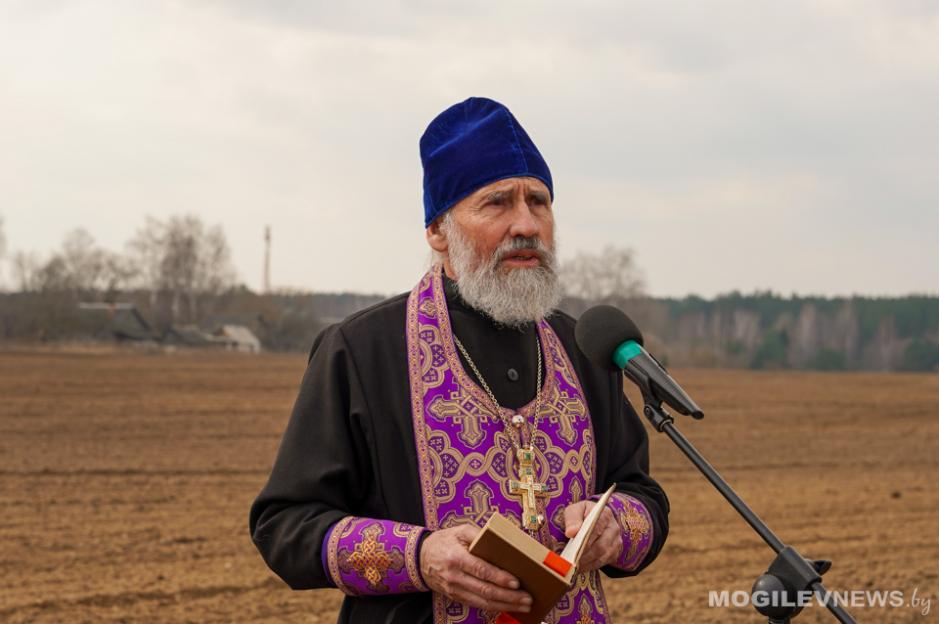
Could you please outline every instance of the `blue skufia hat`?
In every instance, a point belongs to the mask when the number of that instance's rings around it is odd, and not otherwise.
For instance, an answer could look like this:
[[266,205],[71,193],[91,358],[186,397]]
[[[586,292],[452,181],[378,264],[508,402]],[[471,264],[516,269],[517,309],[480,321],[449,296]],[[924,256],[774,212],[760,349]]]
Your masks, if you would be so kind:
[[425,227],[459,201],[486,184],[510,177],[535,177],[547,186],[553,201],[554,193],[550,170],[532,140],[505,105],[486,98],[472,97],[445,110],[431,121],[420,140],[420,152],[424,173],[423,179]]

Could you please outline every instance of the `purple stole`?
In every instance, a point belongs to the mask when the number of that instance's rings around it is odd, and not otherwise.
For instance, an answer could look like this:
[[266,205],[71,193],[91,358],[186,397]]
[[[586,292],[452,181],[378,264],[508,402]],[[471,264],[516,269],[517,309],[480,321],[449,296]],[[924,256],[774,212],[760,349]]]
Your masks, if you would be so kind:
[[[520,524],[522,507],[520,497],[509,493],[509,480],[517,478],[516,459],[502,420],[493,412],[490,398],[464,370],[454,344],[442,281],[442,268],[437,264],[410,293],[407,310],[407,345],[413,421],[426,528],[433,530],[466,523],[483,526],[494,510]],[[595,494],[596,478],[594,433],[585,397],[568,355],[548,323],[542,320],[537,327],[542,346],[546,373],[538,429],[534,433],[535,479],[547,485],[545,496],[538,496],[539,511],[546,519],[534,537],[551,549],[559,552],[566,540],[563,530],[563,508]],[[545,621],[556,624],[607,623],[608,611],[597,571],[577,575],[575,583]],[[472,608],[433,593],[434,624],[449,622],[472,624],[492,622],[497,614]],[[530,424],[534,407],[532,402],[518,410]],[[514,411],[501,408],[509,419]]]

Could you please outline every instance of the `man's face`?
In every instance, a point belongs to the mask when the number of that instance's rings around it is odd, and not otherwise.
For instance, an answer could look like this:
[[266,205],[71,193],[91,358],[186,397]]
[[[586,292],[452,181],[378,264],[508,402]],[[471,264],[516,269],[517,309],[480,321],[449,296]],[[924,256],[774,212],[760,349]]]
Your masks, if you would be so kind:
[[427,229],[428,243],[442,256],[445,273],[456,281],[462,298],[473,307],[486,313],[498,323],[508,326],[518,326],[547,317],[560,299],[560,289],[557,277],[553,217],[548,188],[535,178],[509,178],[483,187],[460,202]]
[[[501,245],[516,238],[536,239],[548,250],[554,250],[554,224],[550,194],[545,184],[536,178],[525,177],[501,180],[482,187],[456,204],[451,210],[453,225],[459,227],[464,236],[474,247],[476,258],[484,262],[489,260]],[[520,249],[501,252],[496,267],[499,271],[543,266],[545,259],[537,249]],[[452,267],[448,261],[445,265],[452,278]],[[440,249],[434,246],[438,251],[447,252],[446,248]]]

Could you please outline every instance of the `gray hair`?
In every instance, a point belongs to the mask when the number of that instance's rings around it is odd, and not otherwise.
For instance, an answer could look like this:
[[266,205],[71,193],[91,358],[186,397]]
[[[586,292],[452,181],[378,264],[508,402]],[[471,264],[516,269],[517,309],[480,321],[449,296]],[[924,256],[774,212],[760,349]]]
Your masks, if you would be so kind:
[[[561,298],[561,287],[558,279],[555,250],[547,248],[538,237],[516,237],[506,240],[487,258],[480,258],[474,245],[452,218],[452,214],[448,212],[441,216],[440,228],[448,240],[448,255],[460,295],[470,306],[485,313],[500,325],[519,328],[530,322],[536,322],[551,315]],[[499,265],[501,259],[512,250],[533,249],[538,251],[542,260],[541,266],[531,268],[500,270]],[[443,262],[445,255],[434,250],[431,257],[434,263]]]

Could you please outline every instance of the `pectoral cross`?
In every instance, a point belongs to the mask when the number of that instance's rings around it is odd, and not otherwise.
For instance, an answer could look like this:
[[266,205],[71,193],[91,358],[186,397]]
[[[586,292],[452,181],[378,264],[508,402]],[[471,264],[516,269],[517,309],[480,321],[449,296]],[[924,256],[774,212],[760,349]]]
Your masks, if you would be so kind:
[[533,468],[534,454],[533,450],[521,448],[516,452],[519,463],[518,474],[520,480],[509,480],[509,490],[512,495],[520,495],[523,509],[522,518],[522,527],[527,530],[537,530],[545,518],[538,513],[536,496],[545,496],[546,484],[536,482]]

